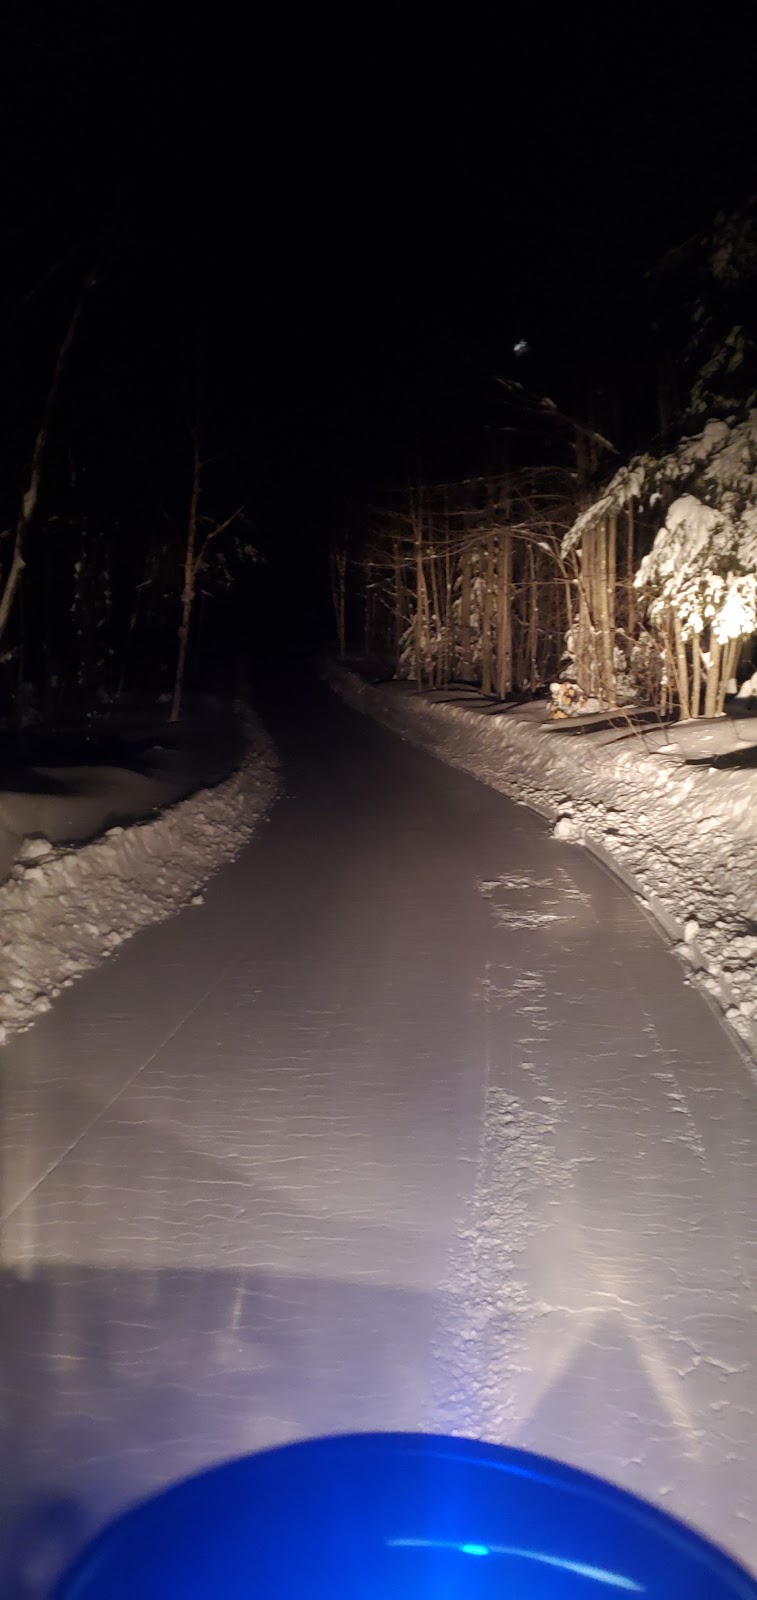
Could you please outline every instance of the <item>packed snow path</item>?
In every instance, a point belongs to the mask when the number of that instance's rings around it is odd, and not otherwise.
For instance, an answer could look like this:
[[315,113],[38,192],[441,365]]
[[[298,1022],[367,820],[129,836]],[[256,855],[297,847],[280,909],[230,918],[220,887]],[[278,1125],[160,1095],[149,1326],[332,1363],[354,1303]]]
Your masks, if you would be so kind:
[[45,1543],[28,1519],[40,1508],[52,1543],[70,1544],[123,1502],[221,1457],[317,1432],[372,1428],[452,1428],[545,1451],[605,1474],[686,1516],[747,1561],[757,1564],[756,1294],[757,1238],[757,1092],[750,1072],[630,896],[579,847],[552,840],[542,819],[412,747],[314,688],[287,706],[264,707],[284,760],[284,797],[238,860],[215,876],[202,905],[140,934],[3,1051],[0,1366],[3,1518],[17,1529],[6,1551]]

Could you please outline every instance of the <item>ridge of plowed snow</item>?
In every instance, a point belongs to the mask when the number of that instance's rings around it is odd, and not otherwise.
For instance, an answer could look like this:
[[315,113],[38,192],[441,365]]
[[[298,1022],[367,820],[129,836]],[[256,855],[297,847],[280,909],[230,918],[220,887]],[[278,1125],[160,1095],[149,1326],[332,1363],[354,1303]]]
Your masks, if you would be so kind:
[[257,719],[248,718],[246,754],[237,770],[216,787],[204,788],[152,819],[127,828],[117,827],[82,847],[56,847],[39,838],[26,840],[9,880],[0,889],[0,1043],[17,1030],[29,1027],[66,986],[108,956],[144,926],[165,919],[190,903],[199,903],[199,889],[221,865],[235,857],[251,837],[278,790],[278,765],[273,744]]
[[530,805],[554,821],[555,836],[590,846],[621,874],[665,930],[695,981],[713,998],[740,1039],[757,1057],[757,768],[724,769],[681,763],[673,747],[650,750],[641,739],[610,732],[568,735],[547,721],[546,709],[536,704],[498,716],[411,690],[404,684],[371,685],[345,668],[329,662],[325,675],[343,698],[447,762],[469,772],[516,801]]

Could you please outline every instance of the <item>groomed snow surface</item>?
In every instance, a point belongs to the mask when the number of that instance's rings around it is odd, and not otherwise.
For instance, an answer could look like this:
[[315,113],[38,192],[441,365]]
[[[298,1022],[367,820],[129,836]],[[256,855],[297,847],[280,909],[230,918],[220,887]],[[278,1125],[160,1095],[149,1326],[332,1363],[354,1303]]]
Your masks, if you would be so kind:
[[0,1044],[47,1009],[63,989],[111,954],[142,927],[170,916],[187,904],[200,904],[202,886],[222,864],[238,854],[275,796],[278,781],[275,749],[260,723],[248,714],[246,754],[237,771],[215,787],[202,789],[148,821],[125,828],[114,827],[90,843],[73,847],[54,846],[38,836],[24,840],[8,881],[0,889]]
[[[399,739],[321,688],[298,681],[264,711],[287,773],[269,824],[216,876],[200,906],[146,930],[3,1049],[3,1120],[0,1129],[0,1589],[9,1563],[16,1594],[38,1597],[43,1540],[50,1574],[92,1528],[133,1500],[218,1459],[323,1432],[421,1427],[529,1447],[594,1470],[689,1520],[757,1568],[757,1092],[747,1062],[622,885],[533,811],[494,791],[502,787],[504,737],[484,716],[423,707],[403,690],[364,690],[355,679],[341,680],[359,704],[380,713],[412,738]],[[87,885],[54,882],[38,926],[49,929],[57,889],[73,893],[67,939],[75,937],[86,899],[104,907],[110,891],[97,866],[118,861],[121,925],[135,926],[154,898],[159,873],[178,891],[162,909],[191,902],[196,881],[220,860],[234,856],[276,783],[263,739],[244,770],[218,789],[178,806],[150,826],[75,853],[93,866]],[[568,734],[559,743],[526,718],[515,741],[512,793],[560,812],[560,783],[589,788],[592,741]],[[458,737],[458,766],[475,759],[488,787],[415,745]],[[541,745],[561,761],[546,799]],[[30,916],[45,873],[28,884]],[[108,946],[102,938],[87,948],[94,963]],[[115,914],[90,916],[107,933]]]
[[[616,727],[597,728],[595,720],[552,723],[541,702],[495,714],[477,696],[453,689],[417,695],[406,683],[375,685],[331,662],[325,674],[347,702],[371,714],[442,759],[469,772],[514,799],[534,807],[553,822],[555,837],[589,845],[620,873],[665,930],[694,981],[708,993],[751,1054],[757,1057],[757,766],[709,766],[707,748],[726,748],[719,723],[691,724],[671,735],[660,728],[647,735]],[[736,723],[731,745],[746,752],[746,723],[741,741]]]

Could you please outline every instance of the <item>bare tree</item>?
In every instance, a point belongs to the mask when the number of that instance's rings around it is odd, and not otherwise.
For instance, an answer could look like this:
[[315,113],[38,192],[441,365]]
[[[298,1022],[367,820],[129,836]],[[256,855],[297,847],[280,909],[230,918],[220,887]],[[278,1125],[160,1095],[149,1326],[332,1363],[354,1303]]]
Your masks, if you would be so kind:
[[418,689],[443,686],[456,679],[480,684],[486,693],[505,698],[516,692],[534,692],[557,673],[572,578],[559,559],[560,543],[575,514],[575,489],[565,472],[528,470],[394,491],[383,505],[367,509],[355,538],[349,564],[355,589],[364,591],[370,569],[371,608],[364,611],[372,635],[365,651],[391,663],[398,675],[414,679]]
[[13,532],[13,547],[10,565],[0,595],[0,642],[6,632],[25,566],[25,548],[38,505],[44,460],[48,444],[52,418],[64,374],[72,349],[87,293],[97,280],[94,269],[88,276],[59,347],[35,440],[30,465]]
[[203,462],[201,458],[199,429],[196,424],[190,430],[192,449],[192,478],[184,544],[181,618],[178,633],[179,642],[169,720],[176,721],[180,717],[192,620],[200,573],[208,566],[212,546],[241,519],[244,509],[242,504],[220,522],[200,515],[201,485]]

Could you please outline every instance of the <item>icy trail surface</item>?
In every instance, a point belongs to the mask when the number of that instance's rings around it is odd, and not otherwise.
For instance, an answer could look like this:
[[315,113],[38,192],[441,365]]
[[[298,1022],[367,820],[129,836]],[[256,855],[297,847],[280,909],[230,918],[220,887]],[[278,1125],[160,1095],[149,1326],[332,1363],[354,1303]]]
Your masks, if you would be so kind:
[[757,1564],[756,1426],[757,1094],[752,1075],[633,899],[579,847],[550,837],[548,823],[315,690],[265,711],[284,761],[284,796],[243,853],[213,879],[202,905],[143,931],[2,1052],[2,1273],[0,1296],[0,1433],[7,1561],[51,1566],[98,1521],[136,1495],[227,1455],[318,1432],[371,1428],[448,1428],[539,1449],[609,1476],[690,1519],[748,1562]]

